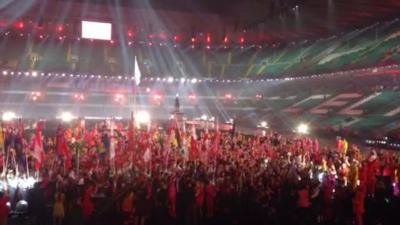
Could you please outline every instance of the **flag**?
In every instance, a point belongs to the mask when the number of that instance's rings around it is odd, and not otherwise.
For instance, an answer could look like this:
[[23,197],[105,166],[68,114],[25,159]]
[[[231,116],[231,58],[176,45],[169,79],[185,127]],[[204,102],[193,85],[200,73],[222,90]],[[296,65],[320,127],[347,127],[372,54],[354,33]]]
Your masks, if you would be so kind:
[[[18,156],[19,155],[24,155],[24,149],[26,142],[25,144],[24,135],[24,125],[21,118],[20,120],[19,118],[17,125],[17,136],[15,142],[15,150]],[[23,159],[18,159],[21,160]]]
[[175,118],[175,140],[176,138],[178,148],[181,148],[181,134],[180,129],[177,118]]
[[115,158],[115,148],[114,131],[114,121],[111,121],[110,126],[110,158],[111,160]]
[[150,162],[152,156],[151,155],[150,147],[147,147],[143,156],[144,163],[145,162],[147,163]]
[[86,133],[86,126],[85,119],[80,119],[78,124],[77,127],[77,136],[76,140],[83,141]]
[[231,136],[233,138],[235,134],[236,130],[236,120],[234,119],[232,123]]
[[135,83],[138,87],[139,83],[140,85],[141,73],[140,69],[138,65],[137,57],[135,55],[134,70],[134,77]]
[[218,154],[220,142],[220,134],[219,130],[216,130],[214,136],[214,138],[213,147],[212,153],[215,157]]
[[164,148],[167,154],[169,154],[171,150],[171,145],[175,147],[178,146],[178,142],[176,134],[176,129],[177,123],[176,125],[176,120],[171,120],[173,121],[170,121],[167,133],[164,144]]
[[57,130],[56,145],[56,149],[58,154],[63,157],[64,161],[64,165],[67,170],[71,169],[72,165],[72,158],[71,153],[68,146],[65,136],[65,131],[61,124],[60,124]]
[[42,130],[44,125],[42,121],[41,121],[37,123],[36,128],[36,133],[33,142],[33,154],[32,154],[36,161],[35,167],[37,171],[38,170],[40,169],[44,158],[44,154],[42,138]]
[[132,111],[131,114],[131,121],[129,123],[128,130],[128,150],[134,152],[135,150],[135,141],[134,143],[135,135],[135,124],[134,115]]
[[196,129],[194,124],[192,124],[192,137],[195,139],[197,139]]
[[191,148],[190,155],[191,160],[195,160],[197,159],[199,155],[197,145],[197,141],[192,135],[191,139],[191,143],[190,141]]

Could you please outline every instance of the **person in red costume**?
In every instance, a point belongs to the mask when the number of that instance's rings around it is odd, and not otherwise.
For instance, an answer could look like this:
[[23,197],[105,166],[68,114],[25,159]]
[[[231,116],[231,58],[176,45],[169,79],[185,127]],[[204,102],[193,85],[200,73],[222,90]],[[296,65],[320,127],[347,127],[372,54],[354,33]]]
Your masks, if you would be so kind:
[[92,184],[90,184],[88,188],[85,190],[83,198],[83,215],[85,219],[86,220],[90,220],[91,216],[92,216],[95,209],[94,205],[92,201],[92,197],[95,193],[95,186]]
[[335,182],[327,177],[324,177],[324,181],[322,185],[323,197],[324,218],[328,221],[332,221],[334,216],[333,205],[334,194],[335,188],[334,190],[335,184]]
[[9,201],[8,195],[3,192],[0,192],[0,225],[7,225],[7,220],[10,212],[10,208],[7,205],[7,204]]
[[368,171],[367,162],[365,161],[363,161],[361,166],[359,170],[358,177],[358,183],[355,185],[362,187],[366,189],[367,183]]
[[176,180],[173,178],[172,178],[169,184],[168,188],[168,192],[169,214],[172,218],[176,218],[176,201],[177,193]]
[[365,189],[363,186],[359,186],[357,189],[355,196],[353,199],[353,212],[355,216],[355,224],[358,225],[363,225],[363,218],[365,203]]
[[199,224],[201,220],[202,222],[203,216],[203,211],[205,200],[206,194],[205,190],[205,186],[203,182],[202,181],[198,181],[196,184],[195,203],[196,215],[196,219]]
[[367,178],[366,182],[367,186],[367,194],[373,197],[375,193],[375,188],[377,180],[376,176],[379,175],[380,171],[380,163],[378,159],[377,153],[374,151],[372,151],[368,159],[367,166]]
[[300,218],[299,224],[308,224],[309,220],[311,204],[310,197],[310,192],[309,185],[307,184],[303,184],[301,188],[297,191],[298,196],[297,207],[298,205],[299,215],[299,220]]
[[214,208],[216,193],[216,188],[215,184],[211,181],[208,181],[208,183],[206,187],[206,194],[207,212],[207,216],[208,218],[212,218],[214,215]]

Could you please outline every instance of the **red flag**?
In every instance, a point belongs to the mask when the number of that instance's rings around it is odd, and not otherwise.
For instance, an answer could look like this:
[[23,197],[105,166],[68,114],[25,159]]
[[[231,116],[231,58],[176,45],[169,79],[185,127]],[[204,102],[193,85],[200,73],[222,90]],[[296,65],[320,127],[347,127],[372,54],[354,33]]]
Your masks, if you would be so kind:
[[67,170],[69,170],[72,166],[72,161],[71,163],[72,158],[71,153],[68,146],[65,136],[65,132],[64,128],[60,125],[57,132],[56,147],[58,154],[62,155],[64,160],[64,165]]
[[220,131],[218,130],[215,131],[213,146],[213,150],[212,152],[215,157],[217,155],[219,151],[220,139]]
[[129,128],[128,135],[128,150],[134,152],[135,150],[135,140],[134,142],[135,136],[135,124],[133,112],[131,114],[131,121],[129,123],[128,130]]
[[197,145],[197,140],[195,140],[195,139],[192,135],[191,140],[191,147],[190,156],[191,160],[195,160],[198,159],[198,154],[199,156]]
[[216,123],[215,125],[215,129],[214,140],[212,153],[215,157],[218,153],[219,147],[221,139],[221,133],[219,131],[219,123],[218,119],[214,122]]
[[38,170],[41,168],[44,157],[43,143],[42,140],[42,130],[44,125],[42,121],[40,121],[39,123],[38,121],[36,128],[36,133],[33,142],[33,154],[32,154],[36,161],[35,167],[37,171]]
[[115,127],[115,123],[114,120],[111,120],[110,125],[110,154],[109,152],[110,156],[110,159],[112,159],[112,161],[115,157],[116,152],[115,151],[115,135],[114,131]]
[[76,127],[75,126],[74,134],[73,134],[76,141],[80,141],[84,139],[85,135],[85,121],[84,119],[80,119]]

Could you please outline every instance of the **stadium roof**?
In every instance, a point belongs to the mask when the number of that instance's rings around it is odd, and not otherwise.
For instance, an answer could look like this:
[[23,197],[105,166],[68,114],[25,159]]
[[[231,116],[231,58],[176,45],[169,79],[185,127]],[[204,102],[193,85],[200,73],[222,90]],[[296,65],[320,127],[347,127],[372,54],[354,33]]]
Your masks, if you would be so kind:
[[[142,10],[169,11],[197,15],[202,14],[220,18],[221,22],[217,25],[222,29],[244,30],[256,32],[262,40],[279,41],[286,41],[318,38],[370,25],[376,22],[384,22],[396,18],[400,9],[400,1],[396,0],[200,0],[82,0],[60,0],[50,1],[29,0],[25,1],[6,1],[0,5],[0,16],[6,17],[2,12],[6,12],[16,15],[34,14],[46,20],[55,19],[60,20],[59,10],[53,10],[56,8],[64,10],[62,18],[68,19],[69,14],[76,14],[78,7],[82,11],[86,10],[93,14],[97,12],[103,17],[108,14],[99,8],[106,7],[114,8],[118,5],[126,9],[124,13],[129,14],[129,9]],[[192,25],[201,31],[207,29],[196,24],[200,21]],[[168,17],[161,13],[159,17],[162,21]],[[68,7],[64,5],[74,3],[73,7]],[[207,20],[207,16],[202,16],[202,20]],[[187,23],[194,23],[193,20],[187,20]],[[215,25],[212,21],[209,26]]]

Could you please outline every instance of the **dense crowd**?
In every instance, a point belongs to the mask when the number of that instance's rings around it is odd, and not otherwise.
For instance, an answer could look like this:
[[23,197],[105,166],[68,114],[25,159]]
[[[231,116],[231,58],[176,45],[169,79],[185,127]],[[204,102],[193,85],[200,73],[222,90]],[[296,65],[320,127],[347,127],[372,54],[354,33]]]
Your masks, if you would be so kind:
[[398,153],[368,149],[362,150],[341,138],[337,138],[337,146],[320,147],[318,139],[300,135],[283,136],[272,132],[262,135],[245,135],[235,131],[223,132],[216,130],[186,130],[174,123],[165,131],[154,127],[144,130],[136,129],[131,120],[128,126],[113,121],[94,125],[88,130],[82,121],[69,128],[60,125],[56,131],[43,135],[43,124],[38,122],[36,132],[29,141],[25,141],[22,126],[15,124],[5,128],[0,137],[5,150],[2,161],[4,180],[14,176],[25,176],[29,172],[40,179],[24,196],[18,188],[11,196],[7,187],[2,191],[0,197],[0,214],[1,224],[6,224],[8,211],[5,205],[10,198],[12,207],[17,200],[26,199],[28,203],[28,217],[31,224],[132,224],[136,225],[159,224],[260,224],[264,225],[289,224],[398,224],[400,204],[400,165]]

